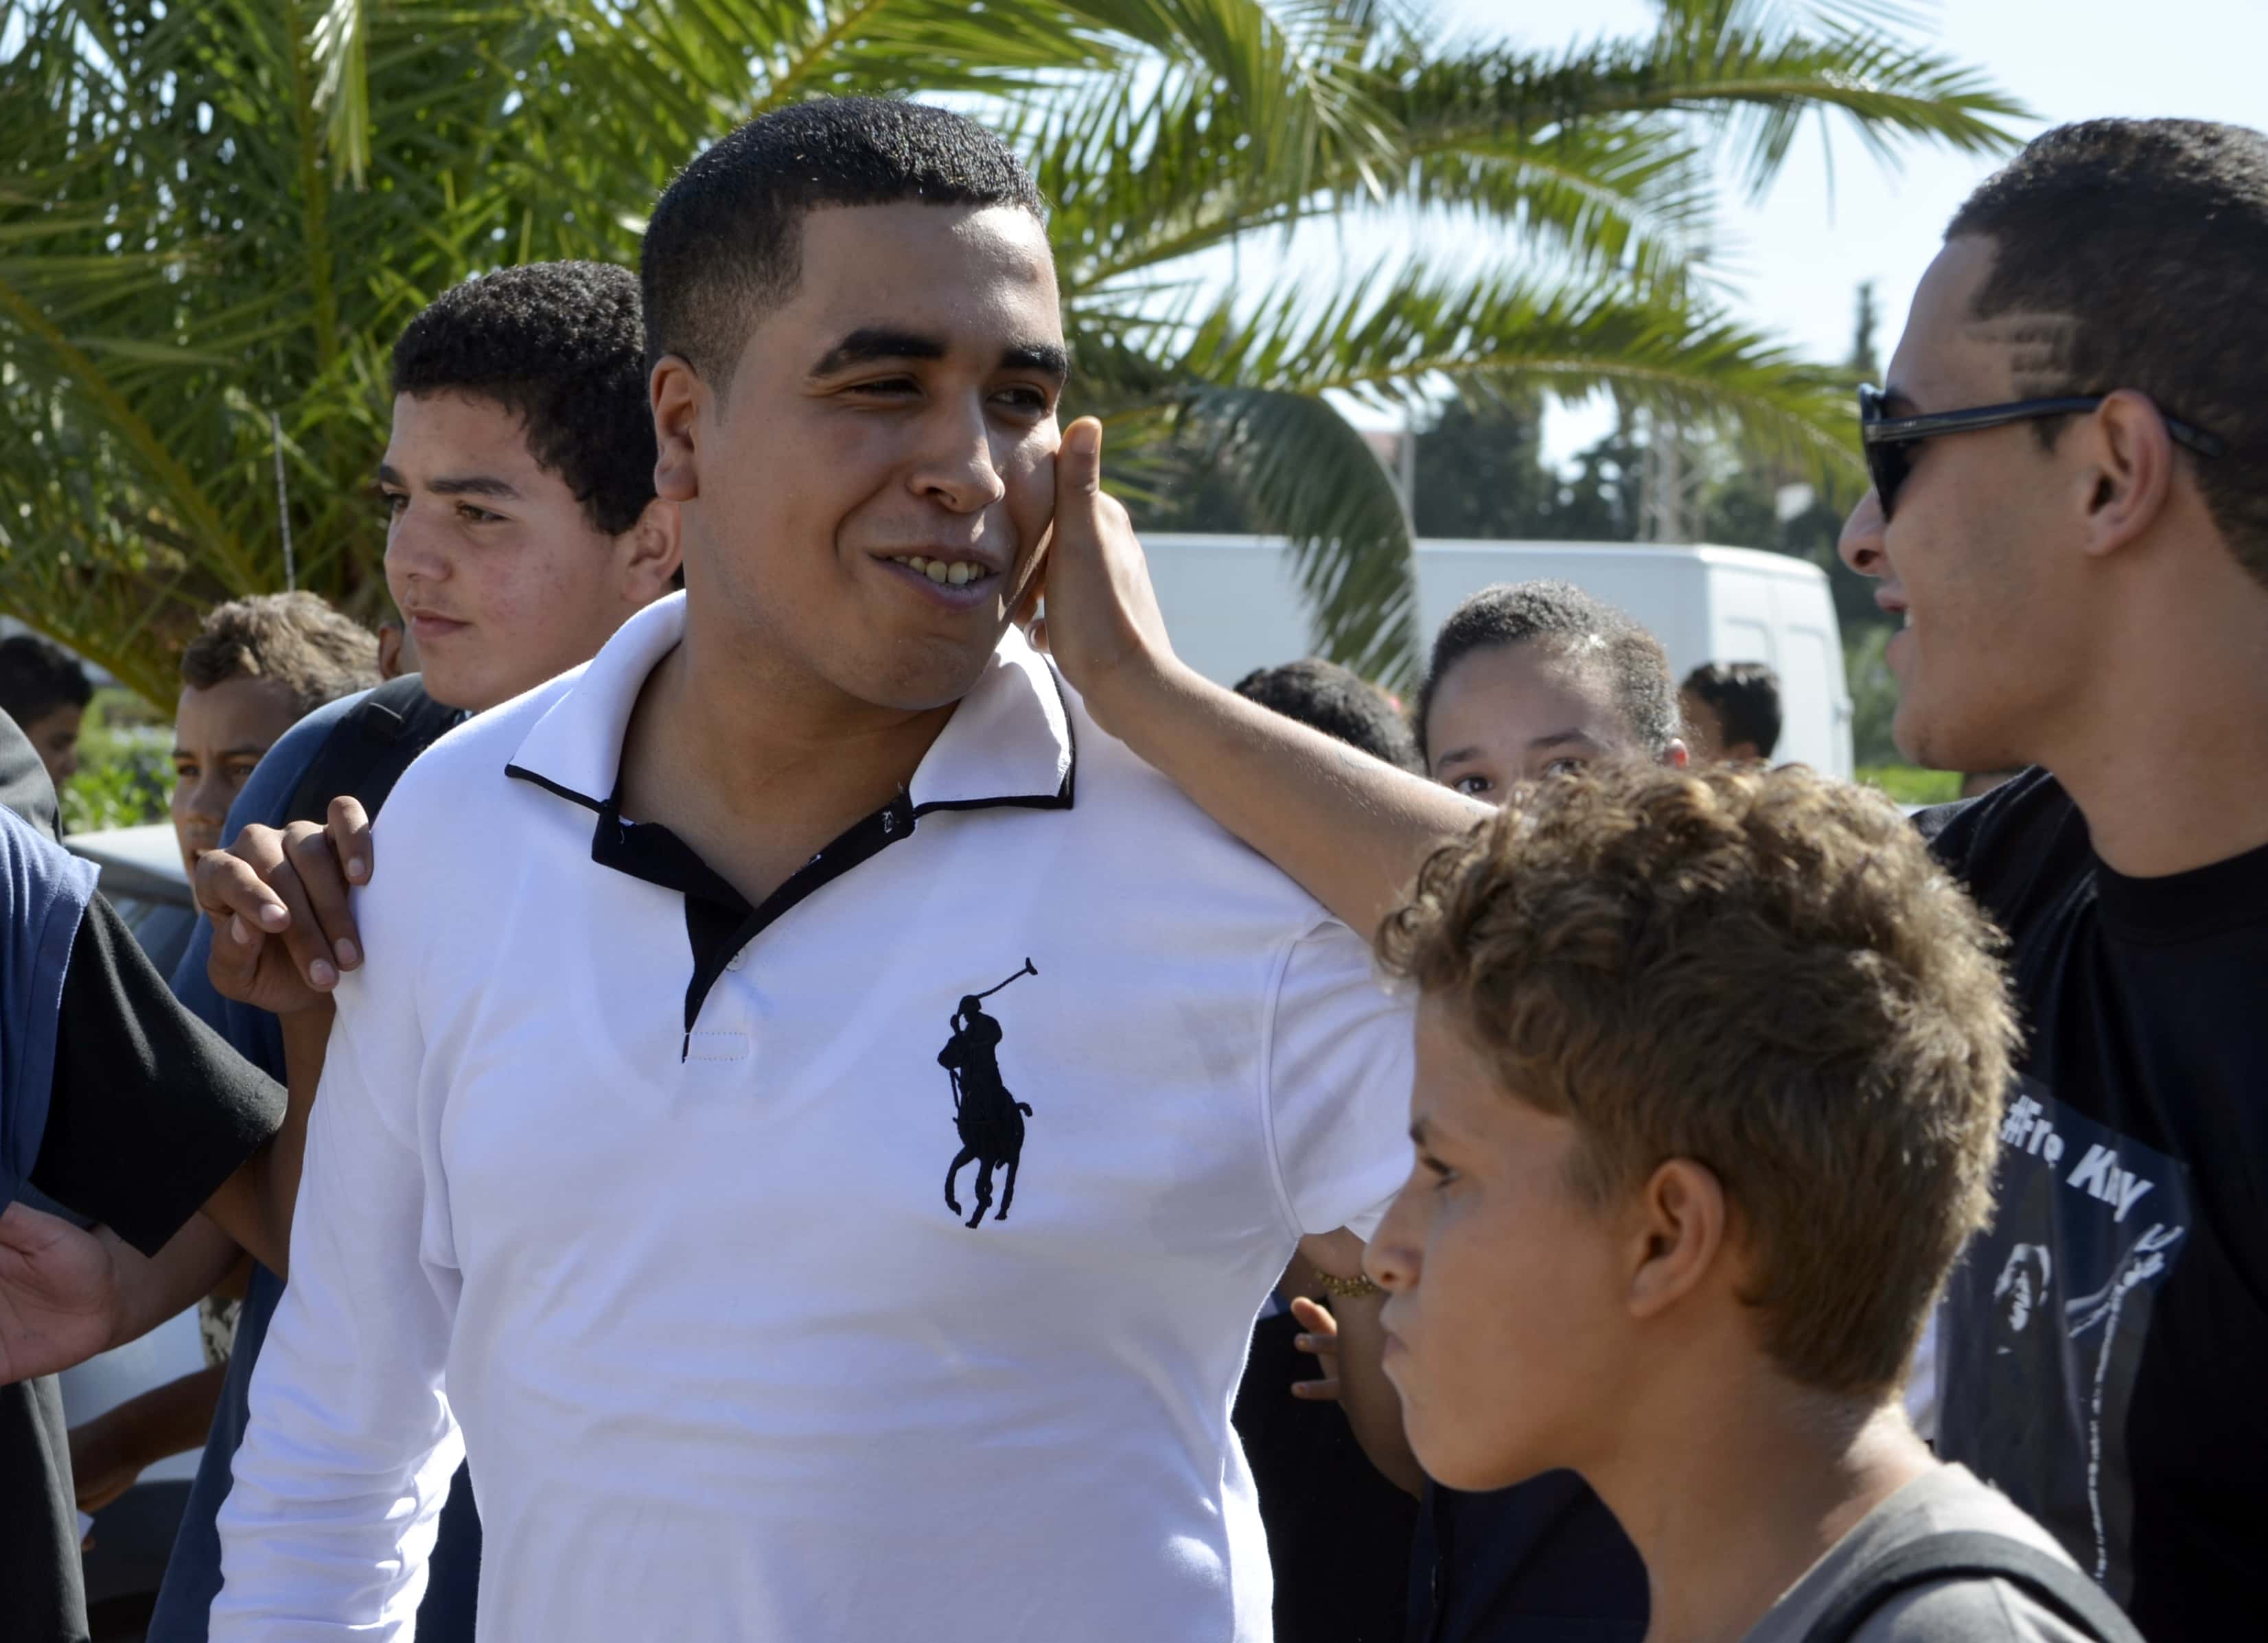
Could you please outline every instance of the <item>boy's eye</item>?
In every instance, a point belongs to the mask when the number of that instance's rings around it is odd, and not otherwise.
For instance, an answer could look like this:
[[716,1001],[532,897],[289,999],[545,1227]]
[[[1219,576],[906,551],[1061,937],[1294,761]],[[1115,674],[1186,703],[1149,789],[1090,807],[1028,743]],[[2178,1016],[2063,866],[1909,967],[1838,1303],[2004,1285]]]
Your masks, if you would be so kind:
[[457,508],[460,517],[470,523],[482,524],[499,521],[503,517],[469,503],[460,503]]
[[1546,778],[1580,774],[1586,766],[1587,761],[1575,758],[1560,758],[1551,761],[1544,766],[1543,774]]
[[383,491],[379,494],[378,502],[381,511],[390,517],[399,515],[409,501],[406,493],[396,491]]
[[853,384],[845,392],[873,397],[902,397],[917,391],[917,385],[909,378],[901,377]]
[[1005,390],[999,398],[1019,411],[1036,416],[1044,416],[1049,409],[1049,397],[1041,390],[1027,385]]
[[1480,796],[1493,789],[1493,782],[1485,775],[1476,774],[1457,778],[1452,784],[1453,790],[1468,796]]

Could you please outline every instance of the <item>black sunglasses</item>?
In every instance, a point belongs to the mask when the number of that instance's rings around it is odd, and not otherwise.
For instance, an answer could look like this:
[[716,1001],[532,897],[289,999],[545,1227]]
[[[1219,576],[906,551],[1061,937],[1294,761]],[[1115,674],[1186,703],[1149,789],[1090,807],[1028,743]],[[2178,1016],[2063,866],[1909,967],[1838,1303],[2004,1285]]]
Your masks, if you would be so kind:
[[[1890,517],[1896,494],[1911,470],[1913,444],[1938,436],[1984,429],[2022,421],[2093,412],[2108,395],[2043,398],[1977,407],[1899,417],[1886,415],[1882,389],[1863,385],[1858,390],[1863,452],[1885,521]],[[2169,415],[2163,418],[2170,437],[2202,457],[2216,458],[2226,453],[2225,441]]]

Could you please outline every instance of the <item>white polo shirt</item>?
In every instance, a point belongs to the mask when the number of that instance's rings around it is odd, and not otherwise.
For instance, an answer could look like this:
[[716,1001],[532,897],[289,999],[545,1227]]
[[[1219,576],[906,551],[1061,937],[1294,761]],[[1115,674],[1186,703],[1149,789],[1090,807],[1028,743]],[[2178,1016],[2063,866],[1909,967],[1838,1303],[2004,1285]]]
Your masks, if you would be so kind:
[[[682,633],[681,597],[643,612],[586,667],[460,728],[412,766],[378,823],[379,870],[357,905],[370,962],[346,980],[308,1142],[288,1288],[265,1345],[222,1526],[225,1586],[212,1611],[215,1640],[408,1636],[437,1513],[462,1449],[485,1525],[479,1603],[482,1639],[1084,1643],[1266,1639],[1272,1588],[1250,1479],[1228,1420],[1254,1317],[1302,1232],[1369,1227],[1405,1173],[1410,1017],[1376,985],[1366,945],[1096,726],[1045,661],[1012,633],[902,793],[753,910],[664,828],[622,819],[613,803],[624,730],[643,681]],[[993,1199],[970,1225],[988,1158]]]

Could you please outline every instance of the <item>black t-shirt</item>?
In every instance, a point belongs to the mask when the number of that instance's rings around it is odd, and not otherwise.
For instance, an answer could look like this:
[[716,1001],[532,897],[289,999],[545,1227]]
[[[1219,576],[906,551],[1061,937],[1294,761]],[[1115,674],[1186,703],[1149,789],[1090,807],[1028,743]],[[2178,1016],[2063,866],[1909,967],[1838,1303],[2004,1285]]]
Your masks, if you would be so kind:
[[1649,1625],[1650,1593],[1646,1565],[1609,1509],[1580,1476],[1562,1469],[1493,1492],[1465,1493],[1429,1484],[1413,1544],[1407,1643],[1642,1643]]
[[1917,818],[1938,854],[2007,933],[2027,1044],[2005,1119],[1995,1223],[1963,1256],[1941,1315],[1940,1451],[1986,1478],[2058,1535],[2082,1568],[2100,1578],[2153,1643],[2256,1635],[2261,1623],[2262,1478],[2268,1475],[2268,847],[2188,873],[2146,880],[2117,875],[2095,858],[2084,819],[2055,780],[2036,770],[1981,799]]
[[144,1254],[155,1254],[239,1166],[280,1126],[285,1091],[179,1002],[107,900],[92,900],[73,943],[63,988],[49,1111],[31,1180],[40,1192],[90,1220],[104,1222]]
[[1258,1319],[1232,1417],[1253,1474],[1275,1582],[1274,1632],[1280,1643],[1398,1643],[1402,1637],[1408,1550],[1418,1503],[1375,1470],[1360,1449],[1341,1408],[1293,1397],[1292,1382],[1318,1378],[1321,1365],[1292,1344],[1301,1327],[1288,1311]]
[[[89,1218],[108,1221],[137,1247],[154,1252],[282,1120],[284,1093],[180,1007],[109,906],[97,896],[80,921],[63,982],[48,1120],[30,1181],[40,1192]],[[0,1637],[77,1643],[88,1635],[65,1422],[55,1379],[45,1377],[0,1387]],[[53,789],[15,726],[0,715],[0,801],[51,837],[55,831]]]

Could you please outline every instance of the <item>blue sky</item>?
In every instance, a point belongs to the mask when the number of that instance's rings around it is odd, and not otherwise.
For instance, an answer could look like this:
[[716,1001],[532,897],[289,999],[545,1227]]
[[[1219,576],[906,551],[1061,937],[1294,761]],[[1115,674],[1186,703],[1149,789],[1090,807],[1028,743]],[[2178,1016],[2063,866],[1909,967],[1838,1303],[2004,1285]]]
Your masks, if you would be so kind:
[[[1815,131],[1801,141],[1767,199],[1752,208],[1727,190],[1718,262],[1730,275],[1736,310],[1754,323],[1769,326],[1817,358],[1842,358],[1850,346],[1854,288],[1873,279],[1885,319],[1878,347],[1886,358],[1946,220],[1995,163],[1926,149],[1910,153],[1900,173],[1885,173],[1848,135],[1834,140],[1833,185]],[[2051,124],[2095,115],[2185,115],[2268,127],[2268,0],[1943,0],[1933,35],[1946,52],[1981,68]],[[1453,28],[1536,46],[1650,30],[1655,11],[1645,0],[1439,0],[1440,11]],[[1589,441],[1609,420],[1602,409],[1553,416],[1547,429],[1547,448],[1561,458]]]

